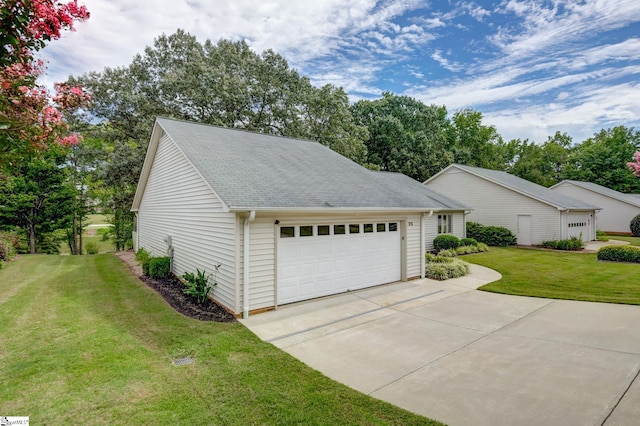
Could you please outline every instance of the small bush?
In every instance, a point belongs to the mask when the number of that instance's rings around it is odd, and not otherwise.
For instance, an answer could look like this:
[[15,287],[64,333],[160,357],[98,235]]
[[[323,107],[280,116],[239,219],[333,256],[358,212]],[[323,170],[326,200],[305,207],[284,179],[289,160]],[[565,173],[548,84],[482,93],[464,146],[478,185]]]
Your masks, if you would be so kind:
[[139,263],[143,263],[149,259],[151,258],[151,257],[150,253],[143,248],[140,248],[135,254],[135,258]]
[[584,243],[580,238],[576,237],[569,238],[571,239],[562,240],[546,241],[542,243],[542,247],[560,250],[575,251],[580,250],[584,247]]
[[451,249],[447,250],[440,250],[437,254],[437,256],[444,257],[450,257],[448,258],[456,257],[457,255],[456,249]]
[[621,262],[640,263],[640,247],[625,245],[608,245],[610,246],[605,246],[599,249],[597,253],[597,259],[601,260]]
[[507,228],[495,226],[486,226],[473,222],[467,222],[467,238],[472,238],[482,243],[492,246],[501,246],[503,247],[516,244],[517,240],[516,236]]
[[437,252],[444,250],[454,249],[460,246],[460,239],[453,235],[440,235],[435,238],[433,242],[434,250]]
[[170,267],[171,261],[169,257],[154,257],[149,260],[148,272],[148,276],[153,279],[159,279],[168,277],[170,273]]
[[449,257],[431,254],[432,253],[426,253],[426,262],[429,263],[448,263],[453,262],[454,258],[453,257]]
[[630,222],[630,229],[634,237],[640,237],[640,214],[637,214]]
[[431,279],[442,280],[461,277],[469,273],[469,264],[458,259],[444,258],[448,261],[442,262],[431,262],[426,265],[425,274],[426,277]]
[[609,241],[609,239],[607,235],[604,231],[600,230],[596,230],[596,236],[598,241],[602,241],[604,242]]
[[476,246],[478,245],[478,241],[473,238],[464,238],[460,240],[461,244],[461,246]]
[[[188,272],[183,275],[187,288],[183,290],[184,293],[196,299],[201,304],[207,300],[209,293],[212,287],[208,283],[210,275],[207,275],[205,271],[201,271],[196,268],[197,273],[195,274]],[[214,287],[216,284],[214,281]]]
[[149,272],[150,266],[150,260],[153,258],[148,258],[141,263],[143,274],[143,275],[148,276],[150,276],[150,270]]
[[458,255],[460,255],[473,254],[478,252],[477,246],[461,246],[456,249],[457,256]]
[[98,254],[98,247],[97,243],[92,242],[88,242],[84,244],[84,246],[86,253],[90,255],[97,254]]
[[9,261],[16,255],[17,251],[21,244],[21,240],[19,234],[15,233],[7,232],[0,232],[0,261]]

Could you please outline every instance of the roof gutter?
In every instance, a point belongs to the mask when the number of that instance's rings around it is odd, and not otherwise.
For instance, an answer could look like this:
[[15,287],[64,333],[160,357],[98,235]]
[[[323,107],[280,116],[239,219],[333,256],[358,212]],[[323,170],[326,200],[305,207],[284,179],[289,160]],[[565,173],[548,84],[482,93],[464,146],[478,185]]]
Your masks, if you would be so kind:
[[243,318],[246,319],[249,317],[249,256],[250,234],[250,224],[255,218],[256,210],[252,210],[244,221],[243,244]]

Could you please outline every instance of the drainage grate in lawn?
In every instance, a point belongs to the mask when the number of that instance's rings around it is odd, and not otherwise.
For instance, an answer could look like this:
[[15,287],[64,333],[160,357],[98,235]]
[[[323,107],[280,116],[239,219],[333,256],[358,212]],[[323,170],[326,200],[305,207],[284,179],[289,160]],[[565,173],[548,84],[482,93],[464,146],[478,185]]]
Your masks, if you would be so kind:
[[176,358],[172,360],[174,366],[178,366],[190,364],[194,362],[194,358],[190,356],[186,356],[188,357]]

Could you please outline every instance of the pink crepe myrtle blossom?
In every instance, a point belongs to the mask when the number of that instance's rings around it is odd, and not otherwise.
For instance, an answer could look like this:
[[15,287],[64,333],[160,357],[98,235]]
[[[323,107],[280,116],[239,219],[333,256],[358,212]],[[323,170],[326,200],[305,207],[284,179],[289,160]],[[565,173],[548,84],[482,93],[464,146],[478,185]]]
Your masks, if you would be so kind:
[[88,20],[89,12],[75,0],[64,3],[59,0],[4,0],[2,3],[3,15],[0,49],[0,152],[25,151],[46,149],[49,142],[67,146],[78,144],[79,135],[69,134],[69,127],[63,118],[63,113],[73,113],[76,109],[87,107],[90,97],[81,87],[71,87],[63,83],[55,85],[56,93],[53,97],[47,89],[37,84],[37,79],[45,69],[44,62],[33,57],[34,52],[43,48],[48,41],[59,39],[63,30],[74,30],[74,22]]
[[634,153],[634,161],[630,162],[626,164],[628,168],[632,171],[634,175],[640,177],[640,151],[638,151]]

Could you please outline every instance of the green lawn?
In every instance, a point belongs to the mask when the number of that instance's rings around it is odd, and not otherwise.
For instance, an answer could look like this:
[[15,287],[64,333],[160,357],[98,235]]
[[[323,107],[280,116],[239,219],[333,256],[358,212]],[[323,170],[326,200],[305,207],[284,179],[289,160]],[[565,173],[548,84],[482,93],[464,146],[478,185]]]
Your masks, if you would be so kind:
[[635,246],[640,246],[640,237],[625,236],[611,235],[610,236],[606,236],[610,239],[608,240],[613,240],[626,241]]
[[[0,415],[29,416],[32,424],[196,424],[200,425],[291,424],[439,424],[367,396],[331,380],[270,344],[264,343],[239,323],[228,324],[201,322],[184,317],[171,309],[157,294],[133,277],[119,260],[110,253],[92,256],[24,256],[7,264],[0,272],[0,355]],[[173,366],[172,358],[187,355],[195,357],[193,365]]]
[[464,256],[465,261],[489,267],[501,273],[503,278],[496,282],[480,287],[481,290],[499,293],[548,298],[630,304],[640,304],[640,264],[631,264],[596,261],[596,254],[591,254],[516,248],[502,248],[492,247],[490,252]]

